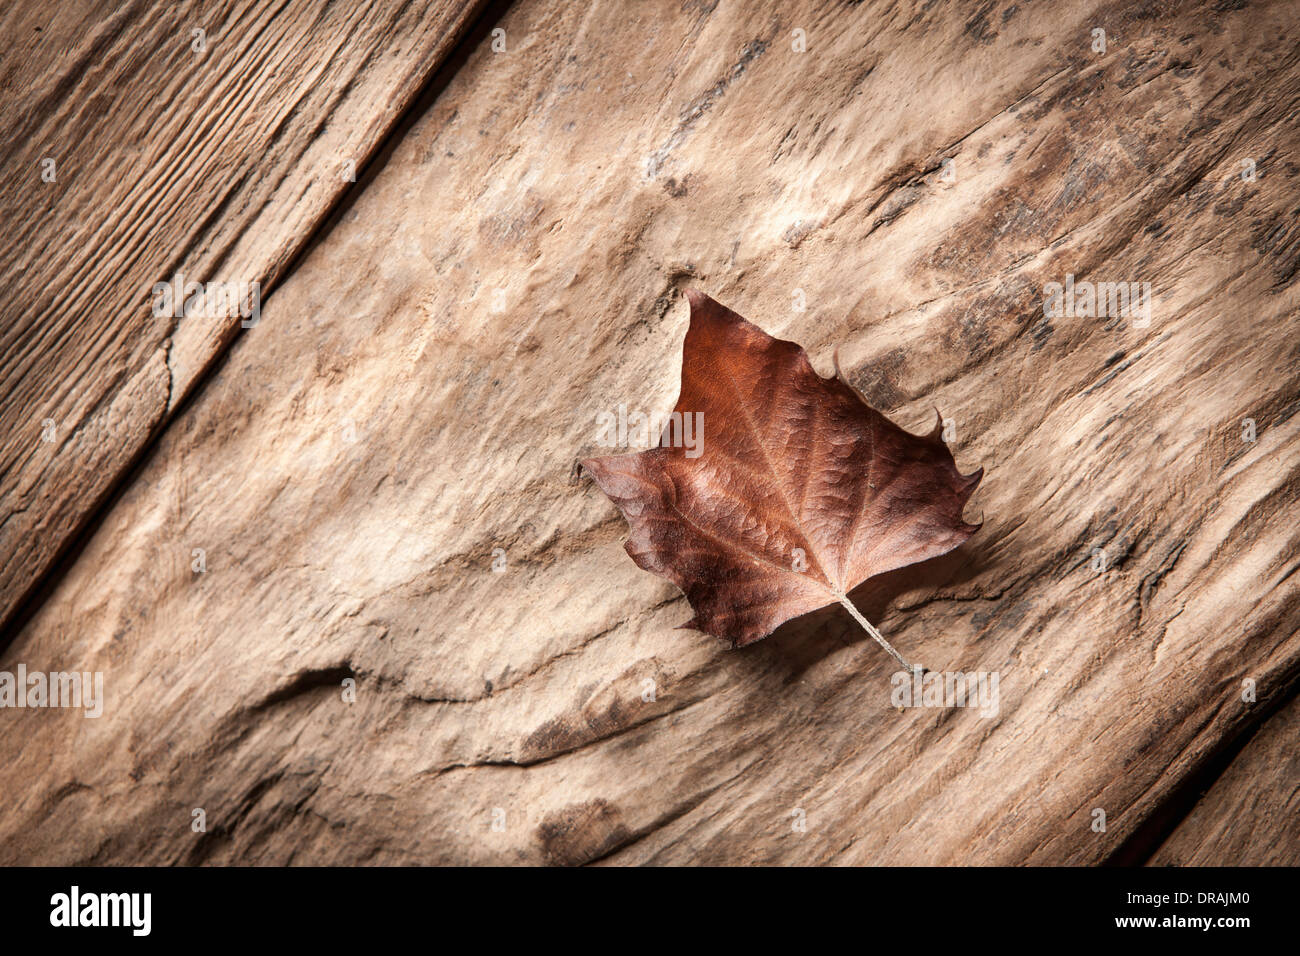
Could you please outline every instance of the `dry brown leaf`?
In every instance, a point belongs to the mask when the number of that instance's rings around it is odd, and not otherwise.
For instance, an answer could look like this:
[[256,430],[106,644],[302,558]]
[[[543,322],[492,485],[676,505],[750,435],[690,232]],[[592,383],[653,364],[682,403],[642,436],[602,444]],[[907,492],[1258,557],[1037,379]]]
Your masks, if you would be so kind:
[[[802,346],[772,337],[706,295],[688,291],[691,313],[683,353],[681,393],[658,446],[642,452],[585,460],[582,465],[627,518],[631,534],[625,549],[639,566],[673,581],[688,597],[696,616],[686,624],[741,647],[763,638],[786,620],[838,601],[903,664],[908,664],[848,601],[846,593],[870,577],[951,551],[979,529],[962,518],[963,508],[982,476],[982,469],[963,477],[941,437],[941,424],[929,436],[910,435],[869,406],[850,384],[816,374]],[[687,414],[700,434],[680,429]]]

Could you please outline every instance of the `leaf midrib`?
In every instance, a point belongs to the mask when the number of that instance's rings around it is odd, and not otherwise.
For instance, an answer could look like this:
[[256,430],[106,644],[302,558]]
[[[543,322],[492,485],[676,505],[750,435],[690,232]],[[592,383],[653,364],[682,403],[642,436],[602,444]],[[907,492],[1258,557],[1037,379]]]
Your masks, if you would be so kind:
[[[796,514],[787,496],[779,475],[770,456],[762,440],[761,433],[748,413],[727,363],[723,360],[718,362],[718,366],[729,386],[737,407],[771,475],[779,496],[785,506],[794,527],[802,537],[824,578],[826,587],[835,595],[842,593],[842,589],[837,582],[833,581],[819,552],[813,546],[813,541]],[[791,569],[781,568],[785,573],[796,574],[802,573]]]

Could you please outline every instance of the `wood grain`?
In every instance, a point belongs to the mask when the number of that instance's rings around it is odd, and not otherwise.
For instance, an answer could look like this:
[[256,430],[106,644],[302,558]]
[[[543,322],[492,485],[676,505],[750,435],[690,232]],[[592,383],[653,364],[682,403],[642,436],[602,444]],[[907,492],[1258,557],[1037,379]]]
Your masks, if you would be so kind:
[[153,315],[153,287],[177,274],[198,282],[259,283],[264,298],[470,22],[479,2],[447,0],[420,5],[399,3],[160,2],[133,0],[125,3],[11,4],[0,14],[0,169],[0,258],[0,625],[9,618],[123,473],[242,326],[243,315]]
[[1296,698],[1263,725],[1151,858],[1152,865],[1249,865],[1300,866],[1300,752],[1295,745],[1300,738],[1300,698]]
[[[361,194],[350,199],[154,451],[0,662],[7,669],[103,671],[108,702],[97,720],[70,710],[9,710],[0,744],[0,861],[216,863],[1100,863],[1112,858],[1188,778],[1300,680],[1296,505],[1300,481],[1300,371],[1297,310],[1300,70],[1296,5],[983,4],[965,18],[943,3],[629,5],[521,2],[503,16],[504,53],[483,41]],[[699,287],[776,335],[802,343],[823,375],[838,362],[878,408],[918,432],[942,409],[959,469],[986,468],[969,510],[985,527],[952,555],[876,579],[852,597],[898,648],[933,669],[1000,673],[999,710],[893,707],[890,659],[837,607],[804,616],[742,651],[675,627],[691,615],[679,593],[626,558],[623,520],[572,464],[598,448],[595,416],[620,404],[663,414],[676,394],[687,287]],[[1152,321],[1044,316],[1044,286],[1067,277],[1152,283]],[[1254,844],[1230,843],[1242,864],[1268,857]],[[1092,29],[1107,30],[1107,53],[1092,51]]]

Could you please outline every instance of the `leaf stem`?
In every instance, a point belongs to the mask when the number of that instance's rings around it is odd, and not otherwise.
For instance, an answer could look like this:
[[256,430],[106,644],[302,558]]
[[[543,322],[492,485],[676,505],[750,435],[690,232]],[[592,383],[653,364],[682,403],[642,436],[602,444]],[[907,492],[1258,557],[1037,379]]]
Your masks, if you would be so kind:
[[902,665],[907,671],[912,672],[914,668],[857,609],[849,600],[845,594],[836,591],[835,595],[839,601],[850,613],[855,619],[880,645],[886,651]]

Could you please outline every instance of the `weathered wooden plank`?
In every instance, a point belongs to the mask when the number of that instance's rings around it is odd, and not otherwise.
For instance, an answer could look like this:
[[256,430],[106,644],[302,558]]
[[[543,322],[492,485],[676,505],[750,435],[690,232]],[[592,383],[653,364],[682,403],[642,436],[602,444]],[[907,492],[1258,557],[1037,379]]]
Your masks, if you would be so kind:
[[[1092,863],[1108,860],[1191,772],[1261,713],[1238,694],[1248,676],[1264,705],[1291,691],[1300,661],[1294,510],[1300,479],[1296,275],[1300,69],[1294,4],[1146,6],[990,3],[964,21],[947,4],[575,5],[537,2],[510,8],[502,54],[483,44],[269,302],[265,316],[180,414],[65,576],[1,659],[6,667],[103,671],[108,703],[95,721],[69,711],[9,710],[0,744],[0,860],[210,862],[579,862]],[[624,526],[602,494],[570,476],[575,458],[596,451],[596,414],[619,406],[666,412],[675,396],[687,284],[702,288],[831,367],[831,353],[880,408],[917,430],[943,409],[959,466],[987,468],[973,507],[985,529],[952,556],[886,576],[854,598],[903,652],[934,669],[999,673],[998,711],[893,707],[890,660],[836,608],[809,615],[741,652],[673,627],[690,616],[679,594],[623,555]],[[1152,321],[1044,316],[1044,287],[1067,277],[1152,283]],[[1091,29],[1107,30],[1107,53],[1093,52]]]
[[[416,5],[400,3],[133,2],[10,6],[0,12],[0,169],[0,262],[0,625],[10,615],[137,454],[252,314],[254,282],[266,294],[462,33],[480,2],[448,0]],[[154,314],[154,284],[180,275],[199,283],[243,283],[245,316],[224,311]]]
[[1266,721],[1150,860],[1153,865],[1251,865],[1300,866],[1300,724],[1300,697],[1291,701],[1283,710]]

